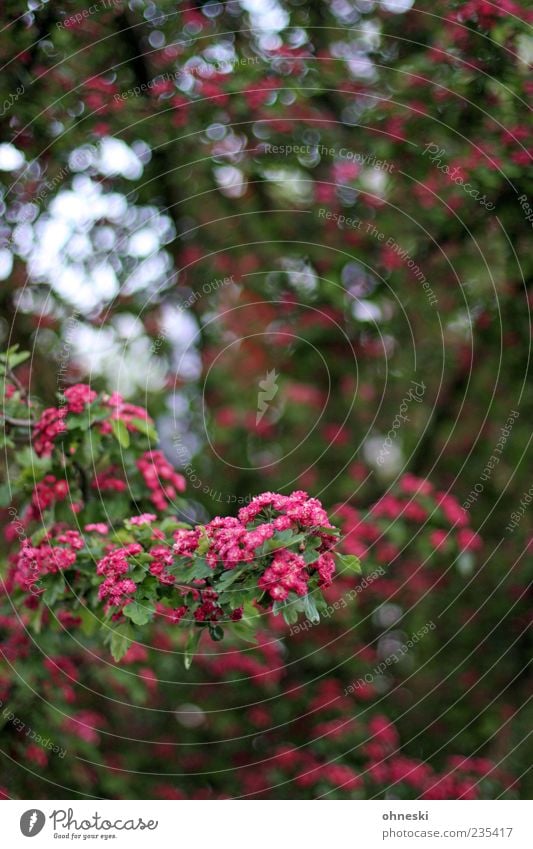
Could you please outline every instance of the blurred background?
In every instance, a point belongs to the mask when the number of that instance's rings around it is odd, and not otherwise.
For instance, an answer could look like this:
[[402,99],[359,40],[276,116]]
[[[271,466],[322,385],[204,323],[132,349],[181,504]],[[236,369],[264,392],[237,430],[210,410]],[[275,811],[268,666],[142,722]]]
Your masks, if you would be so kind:
[[43,2],[4,0],[0,46],[0,263],[3,348],[16,343],[33,354],[24,377],[33,394],[51,406],[63,387],[79,380],[147,406],[156,421],[166,456],[185,477],[191,509],[197,521],[231,513],[259,492],[303,489],[323,502],[346,536],[346,549],[363,557],[365,585],[336,580],[330,598],[339,607],[322,625],[299,630],[271,621],[258,646],[205,656],[188,676],[178,669],[165,633],[130,651],[124,670],[89,654],[69,632],[58,638],[45,684],[8,612],[4,618],[0,697],[7,701],[18,676],[17,711],[68,750],[65,759],[32,747],[8,720],[3,727],[0,783],[6,795],[33,798],[76,797],[493,798],[531,793],[530,699],[532,534],[530,341],[532,193],[529,113],[532,12],[516,1],[414,2],[410,0],[230,0],[226,2]]

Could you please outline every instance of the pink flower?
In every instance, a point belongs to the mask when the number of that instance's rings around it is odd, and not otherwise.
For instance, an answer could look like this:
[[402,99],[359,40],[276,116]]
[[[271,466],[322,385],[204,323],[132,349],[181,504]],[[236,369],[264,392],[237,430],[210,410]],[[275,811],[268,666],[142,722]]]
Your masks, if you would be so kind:
[[186,482],[184,477],[176,472],[164,456],[161,450],[145,452],[136,464],[144,479],[146,485],[151,491],[151,499],[156,508],[164,512],[179,492],[183,492],[186,487]]
[[300,596],[306,595],[308,589],[307,584],[309,577],[305,568],[305,562],[301,556],[283,549],[276,554],[271,564],[265,571],[259,580],[258,585],[261,590],[267,591],[274,600],[282,601],[288,597],[289,591],[293,591]]
[[102,535],[106,535],[109,531],[109,527],[104,523],[92,523],[85,525],[84,530],[87,532],[94,532],[98,533]]
[[140,525],[149,524],[156,520],[156,515],[149,513],[144,513],[137,516],[133,517],[128,520],[131,525],[142,526]]
[[114,576],[109,576],[100,586],[98,592],[98,596],[100,600],[106,599],[111,606],[124,606],[133,600],[126,597],[136,592],[136,585],[132,579],[126,579],[117,581]]
[[171,622],[175,624],[179,623],[188,611],[188,607],[183,605],[179,607],[172,610],[168,616]]
[[179,529],[173,533],[175,541],[173,549],[178,555],[185,556],[192,556],[197,548],[200,536],[200,531],[196,529],[195,530]]
[[77,384],[65,390],[64,394],[67,404],[68,411],[74,413],[82,413],[86,405],[90,404],[96,399],[97,395],[87,384]]
[[449,534],[447,531],[440,529],[433,531],[430,535],[430,541],[434,548],[438,550],[445,546],[449,538]]
[[53,448],[55,438],[61,433],[65,432],[66,428],[64,420],[67,413],[66,409],[48,408],[43,411],[39,420],[34,426],[32,431],[33,441],[33,447],[38,456],[49,456]]
[[458,543],[460,548],[465,550],[476,551],[480,550],[483,544],[480,536],[471,529],[467,528],[462,528],[458,534]]

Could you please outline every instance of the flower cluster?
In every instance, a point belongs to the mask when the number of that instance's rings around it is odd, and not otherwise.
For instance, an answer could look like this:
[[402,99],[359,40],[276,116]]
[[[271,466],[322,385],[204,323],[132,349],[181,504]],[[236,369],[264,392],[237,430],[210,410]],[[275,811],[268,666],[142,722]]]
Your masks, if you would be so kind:
[[43,590],[38,584],[45,575],[52,574],[71,568],[76,562],[78,553],[84,546],[84,541],[78,532],[71,530],[60,530],[53,535],[47,534],[44,540],[38,545],[32,545],[30,541],[24,540],[20,550],[13,560],[13,565],[9,575],[9,584],[20,587],[24,591],[37,595]]
[[104,405],[111,411],[109,417],[100,424],[101,433],[108,434],[112,432],[112,421],[117,420],[121,421],[129,431],[136,431],[142,426],[142,422],[153,424],[153,421],[145,409],[125,401],[121,395],[116,392],[104,399]]
[[27,521],[40,521],[43,513],[46,509],[56,502],[61,501],[67,498],[69,494],[69,485],[67,480],[59,480],[53,475],[46,475],[43,479],[35,485],[32,495],[31,503],[26,518]]
[[64,433],[66,429],[65,418],[67,412],[65,408],[46,408],[42,413],[39,419],[33,427],[32,442],[35,453],[39,456],[50,456],[53,448],[55,440],[59,434]]
[[143,477],[145,484],[151,492],[151,499],[155,507],[163,512],[176,497],[178,492],[184,492],[186,485],[185,478],[176,472],[166,459],[161,450],[153,450],[144,453],[142,457],[137,460],[137,466]]
[[91,404],[97,397],[97,393],[90,388],[87,384],[77,384],[65,390],[64,394],[67,410],[70,412],[78,414],[83,412],[86,406]]
[[259,587],[268,592],[273,599],[279,601],[285,600],[288,596],[290,591],[294,591],[299,596],[307,595],[309,576],[306,571],[304,559],[300,555],[284,550],[276,554],[271,564],[265,571],[259,581]]
[[136,590],[136,585],[131,578],[124,578],[130,567],[128,557],[139,554],[142,550],[142,546],[136,542],[113,550],[102,558],[97,565],[96,571],[98,575],[106,576],[98,591],[99,600],[105,600],[109,606],[122,608],[132,601],[131,596]]
[[427,528],[429,541],[434,551],[444,550],[447,555],[457,548],[461,551],[478,551],[482,546],[482,538],[469,526],[469,516],[453,495],[438,490],[426,479],[405,473],[400,479],[397,487],[378,500],[364,516],[349,504],[338,507],[337,515],[342,519],[346,550],[365,558],[371,550],[379,564],[388,565],[399,556],[400,550],[397,544],[385,539],[388,527],[393,525],[398,529],[402,520],[419,528]]
[[67,417],[80,415],[90,408],[95,417],[93,422],[103,436],[113,433],[113,422],[120,421],[128,431],[138,431],[144,433],[153,427],[153,421],[144,408],[125,402],[121,395],[114,393],[109,396],[104,395],[100,397],[88,384],[75,384],[64,391],[61,406],[48,408],[43,411],[39,419],[33,426],[32,441],[34,449],[38,456],[50,456],[57,436],[67,431]]
[[[213,639],[222,639],[221,624],[239,623],[239,627],[249,627],[243,621],[247,604],[269,610],[277,603],[289,605],[283,612],[288,622],[305,608],[301,606],[307,596],[313,597],[313,610],[320,601],[322,590],[330,584],[335,568],[332,550],[337,535],[320,503],[300,491],[288,496],[268,494],[257,497],[235,517],[217,517],[207,524],[191,528],[170,517],[159,521],[154,513],[142,513],[127,520],[119,531],[101,522],[85,523],[85,538],[57,523],[39,545],[24,544],[15,559],[10,583],[33,595],[32,607],[46,586],[33,589],[44,576],[65,569],[72,569],[68,583],[75,591],[70,593],[63,584],[53,590],[58,618],[74,628],[80,615],[70,607],[76,600],[98,598],[108,619],[118,621],[124,617],[140,627],[156,617],[191,628],[206,626]],[[160,452],[147,452],[139,462],[154,487],[158,479],[150,477],[156,464],[171,489],[178,483],[177,477]],[[43,492],[56,485],[55,481],[45,479]],[[164,498],[173,496],[167,487]]]

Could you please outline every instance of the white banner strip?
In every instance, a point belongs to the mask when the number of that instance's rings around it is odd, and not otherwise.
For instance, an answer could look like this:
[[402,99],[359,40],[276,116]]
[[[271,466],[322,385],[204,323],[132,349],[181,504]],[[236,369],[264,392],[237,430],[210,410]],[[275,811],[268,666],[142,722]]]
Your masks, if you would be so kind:
[[123,848],[152,846],[163,849],[198,845],[199,849],[208,846],[218,849],[271,849],[273,845],[288,849],[292,846],[311,849],[334,846],[373,849],[377,847],[455,847],[501,847],[523,849],[531,844],[530,803],[523,801],[431,801],[423,803],[395,801],[142,801],[63,801],[37,800],[30,803],[26,801],[6,801],[1,804],[2,845],[6,847],[58,847],[69,841],[82,845],[109,845]]

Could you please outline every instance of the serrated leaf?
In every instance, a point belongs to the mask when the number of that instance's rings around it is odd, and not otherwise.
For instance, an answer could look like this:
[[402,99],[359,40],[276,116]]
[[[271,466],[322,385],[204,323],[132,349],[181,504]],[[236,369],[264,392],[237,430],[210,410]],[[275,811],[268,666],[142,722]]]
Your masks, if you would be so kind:
[[224,629],[218,624],[211,624],[210,622],[209,629],[209,633],[212,640],[216,642],[221,641],[224,637]]
[[295,534],[291,531],[284,531],[267,541],[267,550],[272,551],[288,547],[306,540],[306,535],[303,533]]
[[316,561],[320,557],[320,553],[315,549],[311,548],[307,548],[303,554],[303,558],[306,565],[310,565]]
[[315,602],[314,597],[308,594],[303,598],[304,604],[304,611],[306,616],[311,623],[316,624],[320,621],[320,616]]
[[189,633],[184,654],[184,664],[186,670],[190,669],[195,654],[199,645],[203,630],[200,628],[194,628]]
[[257,644],[257,635],[254,626],[244,618],[236,622],[232,622],[230,626],[231,631],[239,638],[251,644]]
[[197,548],[197,552],[200,556],[204,554],[209,550],[210,541],[206,530],[204,526],[200,526],[200,536]]
[[12,500],[11,495],[11,490],[8,484],[0,484],[0,507],[5,508],[9,506]]
[[132,425],[141,433],[146,436],[153,441],[157,442],[158,438],[157,432],[155,428],[151,423],[144,419],[136,418],[132,418],[131,421]]
[[126,653],[133,640],[133,631],[129,624],[123,624],[113,630],[110,642],[110,647],[111,653],[115,662],[119,662]]
[[12,370],[29,358],[30,353],[26,351],[18,351],[18,344],[11,347],[2,358],[8,368]]
[[343,569],[357,574],[361,574],[361,565],[360,561],[358,557],[354,555],[346,555],[337,553],[337,558],[340,564]]
[[124,422],[120,419],[112,419],[111,422],[112,433],[122,448],[128,448],[130,444],[130,435],[128,430]]
[[216,583],[217,591],[221,592],[227,590],[230,585],[235,581],[243,575],[247,567],[243,567],[239,569],[234,569],[228,570],[222,574]]
[[213,570],[203,557],[195,558],[195,559],[191,568],[187,570],[186,575],[188,580],[197,580],[209,577],[213,575]]
[[90,637],[94,632],[99,623],[99,621],[95,614],[90,610],[84,606],[78,613],[81,619],[81,630],[84,635]]
[[152,619],[155,612],[155,608],[148,604],[142,604],[137,602],[133,602],[124,608],[124,615],[137,625],[142,626],[146,625]]
[[52,576],[47,576],[42,579],[42,581],[45,585],[46,589],[42,597],[44,603],[48,606],[53,606],[64,592],[66,586],[64,577],[62,573],[58,572]]

